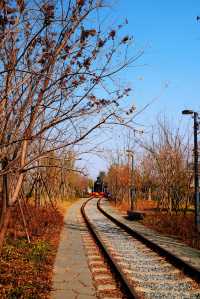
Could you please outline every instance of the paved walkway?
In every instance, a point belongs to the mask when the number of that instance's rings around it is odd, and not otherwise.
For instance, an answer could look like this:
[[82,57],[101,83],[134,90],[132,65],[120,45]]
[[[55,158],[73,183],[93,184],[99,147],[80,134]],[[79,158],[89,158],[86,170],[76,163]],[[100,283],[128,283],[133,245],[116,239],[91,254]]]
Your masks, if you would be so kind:
[[54,299],[96,299],[96,293],[92,281],[91,273],[88,267],[88,265],[84,250],[80,233],[83,228],[77,219],[80,214],[80,205],[87,199],[81,199],[70,207],[65,217],[64,222],[64,227],[61,236],[60,244],[58,250],[56,258],[54,271],[53,282],[53,290],[51,298]]

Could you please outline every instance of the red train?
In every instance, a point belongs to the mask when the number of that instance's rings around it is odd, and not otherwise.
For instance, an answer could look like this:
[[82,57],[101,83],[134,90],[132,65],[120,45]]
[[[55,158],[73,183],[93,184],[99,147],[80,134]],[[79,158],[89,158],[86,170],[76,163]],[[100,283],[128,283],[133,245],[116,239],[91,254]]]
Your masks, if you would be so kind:
[[89,195],[96,197],[105,197],[105,192],[91,192],[91,194]]

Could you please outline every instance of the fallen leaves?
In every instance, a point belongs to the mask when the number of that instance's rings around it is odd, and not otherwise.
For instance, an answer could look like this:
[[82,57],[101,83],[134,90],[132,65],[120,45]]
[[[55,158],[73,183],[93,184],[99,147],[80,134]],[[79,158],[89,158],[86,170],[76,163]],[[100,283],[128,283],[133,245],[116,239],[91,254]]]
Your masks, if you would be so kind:
[[[59,241],[60,232],[63,224],[63,214],[58,210],[54,210],[49,207],[37,209],[31,206],[32,214],[29,225],[29,229],[31,237],[31,243],[28,243],[24,235],[20,233],[21,227],[16,218],[17,216],[17,211],[14,212],[14,220],[10,229],[11,232],[15,224],[19,231],[17,231],[14,235],[8,233],[7,239],[2,251],[2,255],[0,259],[0,299],[29,298],[41,298],[45,299],[50,298],[49,294],[51,289],[51,284],[53,265],[56,252]],[[37,235],[34,234],[36,230],[37,225]]]

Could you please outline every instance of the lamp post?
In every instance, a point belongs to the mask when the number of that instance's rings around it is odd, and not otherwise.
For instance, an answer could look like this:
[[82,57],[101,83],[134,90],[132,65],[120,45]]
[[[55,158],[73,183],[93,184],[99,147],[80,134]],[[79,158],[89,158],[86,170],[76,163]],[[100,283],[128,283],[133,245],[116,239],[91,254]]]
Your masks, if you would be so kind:
[[198,128],[199,125],[198,120],[198,113],[191,110],[184,110],[183,109],[182,114],[187,115],[193,115],[194,123],[194,184],[195,190],[194,194],[195,200],[195,225],[197,232],[200,232],[200,206],[199,189],[199,185],[198,166],[198,138],[197,140]]
[[134,207],[134,158],[133,151],[131,150],[126,150],[126,151],[131,157],[131,187],[130,191],[131,203],[131,211],[133,211]]

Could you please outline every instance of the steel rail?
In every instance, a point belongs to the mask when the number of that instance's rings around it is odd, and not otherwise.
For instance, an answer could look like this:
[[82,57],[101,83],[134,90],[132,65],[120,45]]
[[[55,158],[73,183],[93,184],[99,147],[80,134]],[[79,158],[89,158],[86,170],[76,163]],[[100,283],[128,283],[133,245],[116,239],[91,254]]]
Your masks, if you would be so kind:
[[100,204],[101,198],[97,201],[97,206],[100,212],[106,217],[123,230],[130,235],[143,243],[152,250],[162,257],[165,257],[166,260],[180,270],[190,277],[198,283],[200,283],[200,271],[177,256],[177,255],[173,254],[166,249],[163,248],[158,244],[150,240],[142,235],[141,234],[115,218],[103,209]]
[[89,201],[93,199],[94,198],[89,198],[86,202],[85,201],[81,207],[81,212],[84,219],[87,225],[90,232],[94,238],[98,246],[101,250],[106,258],[112,269],[113,269],[116,276],[120,281],[125,291],[125,292],[129,299],[140,299],[133,287],[130,285],[127,279],[118,266],[115,262],[113,258],[106,247],[101,240],[101,239],[98,234],[98,233],[94,228],[92,224],[87,216],[85,212],[85,207]]

